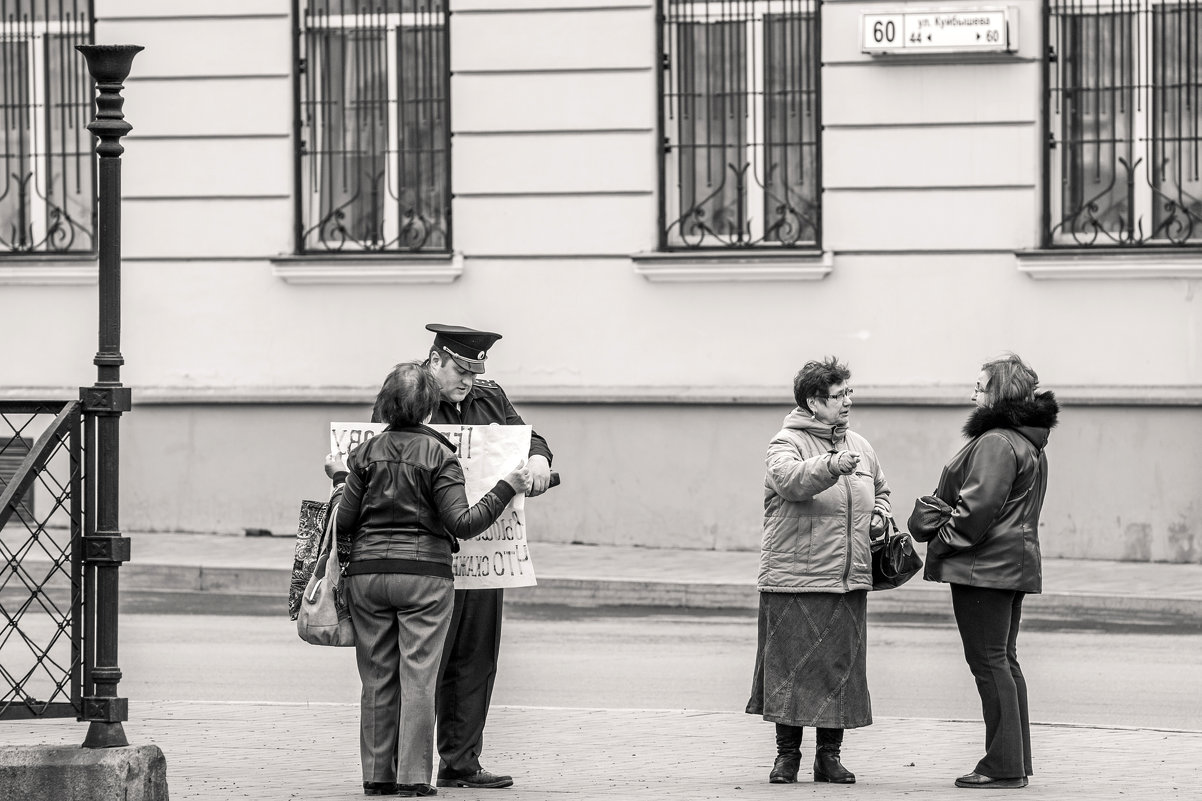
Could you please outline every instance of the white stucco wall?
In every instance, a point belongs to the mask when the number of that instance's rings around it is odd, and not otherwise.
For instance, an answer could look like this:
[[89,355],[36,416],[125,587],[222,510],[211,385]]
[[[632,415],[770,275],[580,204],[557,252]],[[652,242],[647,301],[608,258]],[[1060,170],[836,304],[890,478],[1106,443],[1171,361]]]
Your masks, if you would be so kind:
[[[657,248],[658,158],[655,4],[647,0],[457,0],[451,5],[454,261],[463,271],[453,283],[363,283],[335,257],[310,261],[328,272],[323,284],[289,283],[275,258],[293,253],[292,44],[289,0],[204,3],[96,0],[97,41],[144,43],[127,85],[125,111],[134,128],[124,155],[123,379],[140,403],[124,422],[128,526],[184,530],[288,526],[295,500],[319,492],[322,426],[339,400],[365,404],[393,362],[422,355],[428,344],[425,322],[461,323],[502,332],[489,372],[529,406],[529,418],[549,434],[569,481],[547,504],[557,540],[754,548],[762,446],[787,408],[791,376],[804,360],[833,352],[852,365],[871,440],[889,445],[901,494],[924,492],[955,439],[961,413],[944,403],[973,382],[980,361],[1010,349],[1029,359],[1045,383],[1081,405],[1054,439],[1057,478],[1048,502],[1049,543],[1063,554],[1198,561],[1197,548],[1178,545],[1196,532],[1198,465],[1180,450],[1150,473],[1148,445],[1197,435],[1202,408],[1202,260],[1152,254],[1142,261],[1091,256],[1086,263],[1122,268],[1121,278],[1034,281],[1022,268],[1039,242],[1041,153],[1039,4],[1019,2],[1020,50],[1015,56],[891,61],[859,53],[859,13],[880,3],[828,2],[823,7],[823,258],[799,255],[795,263],[830,267],[821,280],[745,281],[662,283],[641,275],[638,257]],[[0,396],[65,393],[94,379],[96,286],[60,283],[52,263],[20,275],[0,258],[6,354],[0,365]],[[686,468],[667,480],[624,485],[614,477],[631,459],[658,478],[664,453]],[[661,402],[675,397],[717,403],[681,408]]]

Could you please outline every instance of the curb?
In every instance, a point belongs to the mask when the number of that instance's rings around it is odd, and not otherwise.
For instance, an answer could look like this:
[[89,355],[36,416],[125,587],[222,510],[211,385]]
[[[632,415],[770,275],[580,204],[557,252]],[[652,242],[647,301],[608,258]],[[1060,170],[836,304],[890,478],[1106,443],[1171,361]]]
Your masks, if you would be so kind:
[[[753,584],[559,577],[541,577],[537,586],[510,589],[505,595],[509,603],[532,606],[555,605],[585,608],[607,606],[640,606],[705,610],[758,610],[758,592]],[[121,569],[121,587],[129,590],[215,593],[220,594],[287,596],[292,571],[275,568],[184,566],[180,565],[128,564]],[[1101,594],[1047,593],[1029,596],[1024,605],[1024,616],[1061,620],[1081,619],[1101,615],[1133,622],[1170,622],[1186,626],[1202,627],[1202,598],[1194,598]],[[946,587],[917,583],[896,590],[874,593],[870,607],[874,614],[910,616],[950,616],[950,602]]]

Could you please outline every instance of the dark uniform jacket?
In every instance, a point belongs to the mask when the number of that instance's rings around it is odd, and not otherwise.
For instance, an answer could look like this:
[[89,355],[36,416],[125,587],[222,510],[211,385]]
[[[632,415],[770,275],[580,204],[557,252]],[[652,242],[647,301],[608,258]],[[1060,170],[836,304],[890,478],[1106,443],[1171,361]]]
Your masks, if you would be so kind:
[[458,547],[453,538],[473,538],[493,524],[516,493],[509,484],[501,480],[473,506],[468,506],[463,473],[453,445],[441,434],[423,425],[394,430],[388,429],[357,447],[349,456],[345,489],[330,500],[338,503],[337,523],[340,531],[353,533],[348,573],[407,573],[451,577],[451,555]]
[[[493,423],[504,425],[526,425],[524,421],[514,408],[503,389],[493,381],[477,378],[472,388],[457,409],[455,404],[443,399],[431,419],[431,423],[442,424],[487,425]],[[545,439],[536,432],[532,432],[529,456],[540,455],[545,457],[550,465],[553,457]]]
[[1051,392],[1043,392],[1024,402],[1005,402],[975,410],[963,429],[970,442],[945,466],[935,494],[951,511],[933,525],[916,510],[910,519],[910,532],[920,541],[930,541],[924,575],[927,580],[1032,593],[1042,590],[1041,558],[1037,531],[1047,483],[1047,461],[1044,452],[1051,428],[1056,425],[1059,407]]

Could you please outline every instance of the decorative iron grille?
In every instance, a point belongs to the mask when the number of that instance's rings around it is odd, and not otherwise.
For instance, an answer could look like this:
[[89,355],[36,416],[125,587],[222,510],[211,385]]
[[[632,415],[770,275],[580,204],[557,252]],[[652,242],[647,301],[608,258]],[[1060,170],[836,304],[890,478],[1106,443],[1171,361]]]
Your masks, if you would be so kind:
[[85,63],[73,47],[92,41],[91,3],[85,0],[0,0],[0,258],[7,254],[90,252],[95,251],[95,174],[91,135],[86,128],[92,109],[92,86]]
[[1050,131],[1047,245],[1094,246],[1202,245],[1202,125],[1202,3],[1198,0],[1121,0],[1117,1],[1049,0],[1047,11],[1049,62],[1047,70],[1048,116]]
[[450,246],[450,216],[448,11],[444,0],[298,0],[298,97],[299,137],[298,248],[301,252],[448,251]]
[[[0,402],[0,460],[11,456],[17,468],[0,474],[0,719],[10,718],[79,716],[88,677],[86,621],[88,586],[80,548],[84,529],[85,468],[84,432],[79,402]],[[31,496],[38,499],[37,505],[27,502]],[[17,444],[33,441],[32,448]]]
[[820,235],[820,100],[820,4],[809,0],[660,0],[660,37],[663,53],[661,111],[664,145],[661,179],[661,248],[818,247]]

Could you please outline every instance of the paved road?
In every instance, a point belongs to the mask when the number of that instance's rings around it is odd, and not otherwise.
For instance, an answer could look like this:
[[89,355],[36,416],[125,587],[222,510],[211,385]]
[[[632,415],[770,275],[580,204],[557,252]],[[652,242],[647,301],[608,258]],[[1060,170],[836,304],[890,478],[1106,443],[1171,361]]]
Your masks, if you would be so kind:
[[[624,708],[680,708],[737,711],[745,705],[755,647],[755,617],[750,613],[688,613],[641,609],[595,613],[569,607],[508,607],[496,696],[497,703],[542,706]],[[359,690],[351,652],[308,646],[296,638],[293,624],[276,611],[270,617],[188,614],[128,614],[122,617],[122,692],[136,700],[182,699],[207,701],[356,702]],[[1020,652],[1030,680],[1034,718],[1041,721],[1202,729],[1202,709],[1182,700],[1202,698],[1202,635],[1195,633],[1150,633],[1137,629],[1119,633],[1036,624],[1023,633]],[[978,714],[978,702],[951,620],[926,619],[919,625],[874,620],[869,628],[869,675],[875,712],[888,716],[970,718]],[[198,607],[183,595],[160,595],[156,607],[168,611],[177,606],[196,611]]]

